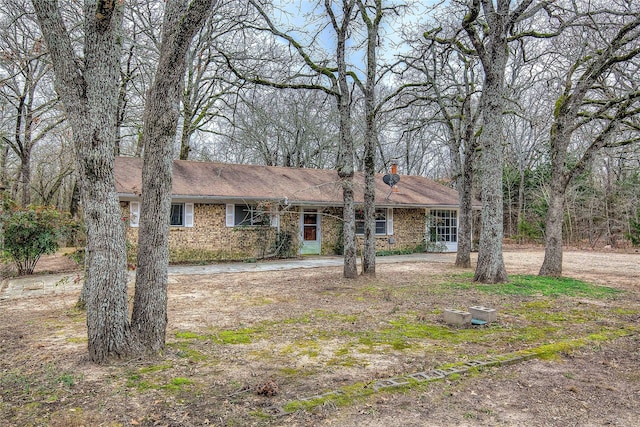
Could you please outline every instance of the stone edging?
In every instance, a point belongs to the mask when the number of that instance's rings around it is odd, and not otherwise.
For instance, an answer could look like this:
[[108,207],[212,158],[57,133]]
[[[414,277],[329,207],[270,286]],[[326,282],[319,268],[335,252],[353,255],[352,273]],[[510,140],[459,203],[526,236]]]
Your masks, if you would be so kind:
[[[534,351],[522,351],[518,352],[495,356],[490,356],[484,359],[465,362],[459,366],[442,369],[434,369],[427,371],[413,373],[391,378],[378,380],[373,383],[370,387],[376,392],[385,389],[404,386],[414,383],[425,383],[440,380],[451,375],[465,373],[471,369],[482,367],[503,366],[529,360],[539,355]],[[273,416],[287,416],[297,411],[286,411],[284,407],[291,403],[298,402],[302,403],[316,401],[320,402],[332,396],[338,396],[346,394],[341,390],[334,390],[328,392],[284,403],[278,406],[272,406],[264,409],[267,414]]]

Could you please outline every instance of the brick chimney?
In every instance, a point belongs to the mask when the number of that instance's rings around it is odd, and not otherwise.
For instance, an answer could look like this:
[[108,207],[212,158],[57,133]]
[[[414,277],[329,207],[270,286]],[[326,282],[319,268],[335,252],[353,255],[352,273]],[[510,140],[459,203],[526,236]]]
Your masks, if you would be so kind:
[[[397,174],[397,165],[396,163],[392,163],[391,166],[391,174],[393,175]],[[392,188],[392,192],[396,192],[397,193],[399,191],[397,186],[398,184],[396,183]]]

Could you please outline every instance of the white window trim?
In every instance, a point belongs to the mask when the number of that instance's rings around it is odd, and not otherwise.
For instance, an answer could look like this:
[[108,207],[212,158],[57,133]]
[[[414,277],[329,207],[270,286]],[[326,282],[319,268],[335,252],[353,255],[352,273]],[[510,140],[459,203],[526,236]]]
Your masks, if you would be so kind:
[[[260,225],[235,225],[235,212],[236,204],[225,204],[225,221],[226,227],[255,227]],[[279,227],[280,221],[280,217],[277,204],[270,208],[270,210],[268,214],[270,219],[270,226],[275,228]],[[252,205],[242,204],[242,206],[248,206],[252,209]]]
[[270,213],[269,211],[270,219],[270,226],[274,228],[279,228],[280,224],[280,216],[277,204],[273,204],[270,208]]
[[171,202],[171,205],[183,205],[182,216],[182,224],[178,225],[179,224],[170,224],[170,227],[182,227],[189,228],[193,227],[194,223],[194,203]]
[[139,227],[140,209],[140,202],[136,201],[130,201],[129,204],[130,212],[129,223],[130,227],[135,228]]
[[[428,230],[427,237],[430,240],[432,232],[432,229],[435,229],[436,238],[436,242],[447,244],[458,244],[459,220],[459,211],[455,209],[450,209],[442,208],[440,209],[430,209],[429,214],[430,218],[428,226]],[[437,220],[436,212],[443,211],[449,212],[449,216],[448,219],[451,219],[451,213],[455,211],[456,221],[456,225],[442,226],[443,228],[447,228],[450,232],[446,233],[449,237],[448,239],[437,239],[438,235],[437,231],[438,225],[431,222],[435,219]],[[451,240],[451,236],[455,236],[455,241]],[[450,231],[455,228],[455,233]]]
[[193,227],[194,225],[194,204],[192,203],[184,203],[184,227],[189,228]]
[[233,204],[226,204],[226,227],[234,227],[235,225],[235,205]]
[[[386,232],[384,233],[375,233],[375,236],[389,236],[393,235],[393,208],[386,208],[386,219],[385,217],[386,225]],[[364,235],[364,233],[356,233],[356,235],[360,236]],[[376,210],[381,210],[385,208],[383,208],[376,208]],[[356,223],[358,222],[356,219]],[[374,223],[376,222],[378,221],[374,221]]]

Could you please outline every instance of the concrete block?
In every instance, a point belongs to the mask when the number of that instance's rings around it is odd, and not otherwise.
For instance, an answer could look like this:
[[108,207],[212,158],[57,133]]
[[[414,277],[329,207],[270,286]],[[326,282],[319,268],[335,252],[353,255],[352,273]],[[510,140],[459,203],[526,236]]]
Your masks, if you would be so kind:
[[485,321],[488,323],[493,322],[497,320],[497,313],[495,309],[490,308],[482,306],[475,306],[469,307],[469,311],[471,314],[473,319],[476,319]]
[[450,324],[461,325],[470,324],[472,317],[471,313],[464,311],[453,309],[444,309],[444,318],[445,322]]

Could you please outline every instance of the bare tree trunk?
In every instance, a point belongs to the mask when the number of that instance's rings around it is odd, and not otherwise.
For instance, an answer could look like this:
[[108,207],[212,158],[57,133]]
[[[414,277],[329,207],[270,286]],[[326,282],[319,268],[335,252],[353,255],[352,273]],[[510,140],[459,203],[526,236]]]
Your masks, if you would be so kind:
[[21,204],[24,206],[31,204],[31,149],[25,151],[21,157],[20,174],[21,200]]
[[565,197],[565,188],[556,180],[552,176],[552,180],[549,205],[547,214],[545,230],[545,256],[539,274],[545,276],[558,277],[562,275],[563,243],[563,238],[562,234]]
[[353,182],[354,172],[353,160],[354,156],[353,138],[351,132],[351,123],[350,98],[345,75],[344,82],[339,78],[341,86],[345,86],[341,96],[337,97],[339,114],[341,142],[341,154],[338,169],[338,174],[341,180],[343,195],[343,229],[344,259],[343,276],[346,278],[357,278],[357,252],[355,236],[355,211]]
[[375,85],[376,79],[378,30],[382,15],[382,0],[375,0],[375,16],[371,19],[363,2],[358,2],[361,16],[367,27],[367,66],[366,75],[367,79],[364,88],[365,116],[365,137],[364,169],[365,175],[364,204],[364,240],[362,274],[375,278],[376,270],[375,262],[376,254],[375,193],[375,167],[377,140],[376,111],[375,107],[376,101]]
[[[351,16],[354,5],[353,0],[343,0],[343,19],[339,25],[334,16],[332,21],[337,38],[336,49],[337,78],[339,93],[336,97],[338,105],[339,125],[341,144],[338,166],[338,174],[342,182],[343,198],[343,230],[344,258],[343,277],[348,278],[357,278],[357,252],[355,236],[355,215],[353,178],[354,174],[354,144],[351,126],[351,91],[347,80],[346,49],[346,44]],[[328,13],[331,9],[326,1],[325,3]]]
[[524,202],[525,198],[524,194],[525,190],[525,172],[524,167],[520,167],[519,175],[518,198],[517,212],[516,225],[516,231],[520,237],[519,238],[521,244],[524,237],[520,235],[521,228],[524,221]]
[[[190,129],[190,124],[185,120],[182,127],[179,157],[180,160],[188,160],[191,149],[190,141],[192,133]],[[191,117],[192,113],[191,109],[187,104],[183,103],[183,118]]]
[[458,187],[460,207],[458,229],[458,247],[456,257],[455,266],[463,268],[471,268],[472,233],[473,213],[472,205],[473,197],[473,169],[475,161],[477,145],[478,142],[474,135],[474,122],[467,124],[466,130],[465,147],[465,155],[464,162],[462,166],[462,173],[459,180],[460,184]]
[[343,232],[344,254],[344,259],[343,276],[346,278],[357,278],[357,251],[355,237],[355,210],[354,201],[353,178],[353,172],[350,176],[343,171],[341,176],[343,193],[343,200],[344,204],[343,211]]
[[[503,194],[502,189],[503,151],[502,116],[504,108],[503,92],[504,88],[504,77],[508,55],[507,34],[517,17],[509,14],[509,1],[499,0],[495,6],[492,2],[473,0],[469,5],[470,10],[463,20],[463,26],[480,57],[485,75],[481,100],[482,122],[482,131],[479,137],[481,149],[480,174],[482,207],[482,224],[478,260],[474,280],[485,283],[507,282],[507,276],[502,254],[503,226]],[[482,5],[487,27],[482,40],[475,26]],[[525,0],[518,8],[522,14],[532,0]]]
[[[503,197],[502,188],[503,148],[501,142],[503,138],[501,125],[503,108],[502,92],[503,74],[504,70],[498,62],[495,66],[495,73],[486,72],[482,95],[483,99],[482,105],[483,129],[480,136],[481,150],[480,174],[482,201],[482,227],[480,237],[480,245],[476,270],[474,280],[484,283],[496,283],[508,281],[502,253],[503,227]],[[502,56],[501,60],[506,61],[506,43],[504,43]]]
[[143,138],[144,151],[142,195],[135,294],[131,325],[139,344],[150,354],[164,349],[167,320],[168,243],[174,149],[174,142],[179,114],[180,98],[186,65],[185,56],[191,40],[210,13],[214,0],[172,0],[165,5],[162,42],[156,74],[145,105]]
[[133,71],[131,70],[132,60],[134,56],[134,44],[132,44],[129,49],[127,56],[126,66],[125,69],[121,71],[121,76],[119,86],[116,119],[116,140],[114,152],[115,156],[119,156],[121,147],[122,137],[121,133],[126,113],[128,102],[128,96],[129,84],[133,77]]
[[72,44],[56,2],[45,0],[32,0],[52,60],[56,77],[56,89],[63,103],[72,128],[87,235],[85,282],[89,355],[91,360],[100,363],[113,356],[123,356],[129,353],[129,330],[127,300],[125,233],[113,172],[116,116],[120,50],[118,39],[121,26],[122,10],[119,2],[85,1],[84,42],[83,68],[79,68]]
[[7,160],[9,152],[9,144],[5,140],[5,136],[0,136],[2,140],[0,144],[0,187],[6,190],[7,180]]

